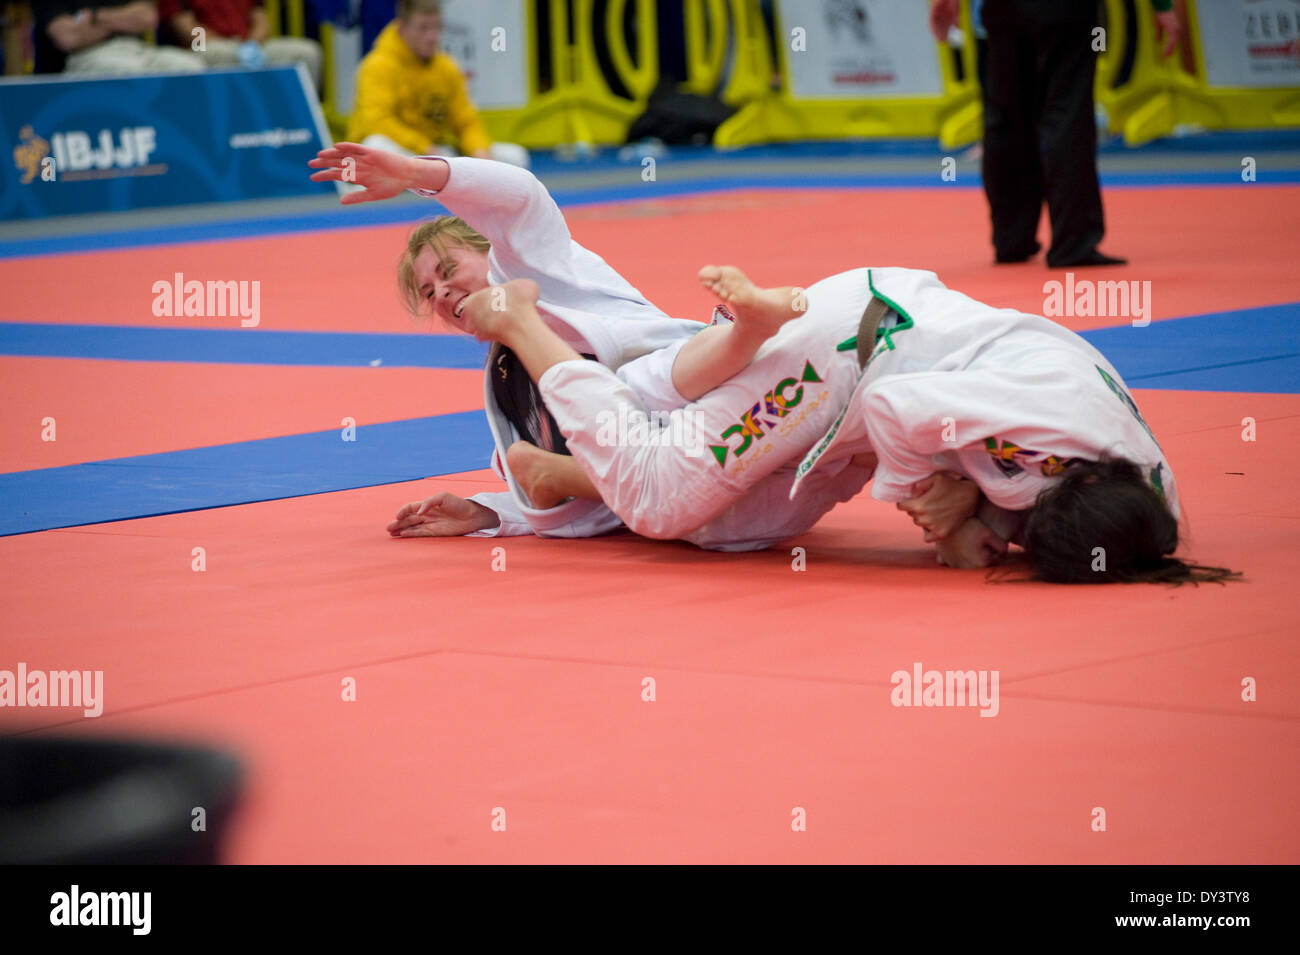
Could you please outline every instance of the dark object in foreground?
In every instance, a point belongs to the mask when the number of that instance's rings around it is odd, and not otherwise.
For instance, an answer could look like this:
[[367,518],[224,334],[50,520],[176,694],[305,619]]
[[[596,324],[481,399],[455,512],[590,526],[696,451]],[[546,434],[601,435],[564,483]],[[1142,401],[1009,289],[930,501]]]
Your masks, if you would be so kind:
[[220,851],[239,792],[242,772],[236,759],[219,751],[192,746],[80,738],[0,738],[0,864],[211,864],[220,862]]

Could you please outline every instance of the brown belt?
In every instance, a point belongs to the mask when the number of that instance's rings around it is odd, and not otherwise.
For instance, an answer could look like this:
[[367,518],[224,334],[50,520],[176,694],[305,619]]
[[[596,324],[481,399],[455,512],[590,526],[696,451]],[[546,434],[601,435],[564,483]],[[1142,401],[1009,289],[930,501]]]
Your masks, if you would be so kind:
[[887,303],[873,295],[868,304],[861,319],[857,336],[857,355],[860,368],[865,368],[875,348],[878,330],[881,322],[891,308]]

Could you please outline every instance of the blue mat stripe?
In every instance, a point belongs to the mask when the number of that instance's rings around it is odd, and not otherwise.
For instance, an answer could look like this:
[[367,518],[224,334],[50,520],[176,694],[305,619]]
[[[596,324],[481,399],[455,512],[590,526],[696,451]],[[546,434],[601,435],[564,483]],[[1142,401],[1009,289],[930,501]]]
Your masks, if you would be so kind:
[[[355,442],[344,442],[337,430],[0,475],[0,499],[7,503],[0,520],[0,536],[379,485],[486,467],[493,446],[481,412],[477,411],[358,427]],[[1300,393],[1300,303],[1160,321],[1140,328],[1129,325],[1093,330],[1084,335],[1106,354],[1132,387],[1189,390]],[[356,336],[339,334],[324,338],[407,338],[403,336]],[[298,339],[309,333],[264,333]]]
[[394,483],[487,467],[493,444],[481,410],[358,427],[355,442],[343,441],[341,430],[336,430],[0,475],[0,499],[6,503],[0,517],[0,536],[256,502]]
[[[225,330],[27,323],[0,323],[0,355],[340,367],[385,366],[469,369],[483,367],[488,346],[460,335],[297,332],[244,329]],[[1277,389],[1257,389],[1246,365],[1300,355],[1300,302],[1157,321],[1143,327],[1124,325],[1089,331],[1083,334],[1110,358],[1128,381],[1140,387],[1171,387],[1161,381],[1174,375],[1203,374],[1229,386],[1203,390],[1296,390],[1296,383],[1282,380]]]
[[[432,200],[426,204],[381,202],[290,216],[244,218],[233,220],[51,237],[0,241],[0,259],[272,236],[394,224],[410,224],[447,211]],[[553,190],[554,197],[562,208],[623,201],[649,200],[750,189],[937,188],[982,189],[980,177],[975,173],[945,185],[935,174],[844,175],[832,173],[735,176],[724,180],[670,181],[671,170],[660,165],[660,179],[651,187],[640,180],[640,163],[629,164],[629,182],[625,185],[582,190]],[[1101,182],[1107,188],[1211,185],[1243,187],[1239,167],[1226,166],[1223,170],[1147,173],[1102,174]],[[1300,170],[1264,170],[1250,187],[1300,183]]]
[[257,329],[199,329],[0,322],[0,355],[156,361],[358,367],[366,366],[465,369],[484,367],[488,346],[464,335],[343,333],[284,331]]
[[1150,376],[1134,383],[1134,378],[1127,379],[1134,387],[1157,390],[1169,390],[1290,394],[1300,393],[1300,356],[1286,356],[1281,358],[1263,359],[1244,363]]
[[1300,356],[1300,302],[1157,321],[1143,327],[1125,325],[1092,330],[1081,334],[1110,359],[1127,383],[1136,388],[1252,392],[1300,393],[1300,374],[1296,373],[1295,357]]

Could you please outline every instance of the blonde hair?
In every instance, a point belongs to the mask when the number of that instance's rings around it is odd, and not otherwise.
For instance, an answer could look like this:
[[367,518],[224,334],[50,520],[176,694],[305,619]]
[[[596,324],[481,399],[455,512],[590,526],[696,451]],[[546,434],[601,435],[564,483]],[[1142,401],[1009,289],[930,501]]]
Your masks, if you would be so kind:
[[420,315],[422,301],[418,281],[414,275],[415,260],[424,249],[431,249],[441,265],[448,265],[448,247],[460,247],[476,253],[487,254],[491,249],[490,241],[457,216],[444,215],[420,224],[411,234],[408,245],[399,262],[398,269],[398,280],[399,292],[406,307],[414,315]]
[[412,15],[422,13],[426,14],[441,15],[441,7],[440,0],[399,0],[396,7],[396,13],[399,20],[403,22],[407,21]]

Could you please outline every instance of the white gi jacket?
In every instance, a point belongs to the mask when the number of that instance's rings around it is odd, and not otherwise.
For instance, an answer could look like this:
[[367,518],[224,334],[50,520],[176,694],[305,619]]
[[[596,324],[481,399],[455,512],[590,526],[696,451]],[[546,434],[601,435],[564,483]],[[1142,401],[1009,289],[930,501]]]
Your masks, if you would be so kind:
[[[573,241],[559,207],[533,173],[501,162],[460,157],[445,159],[451,171],[446,186],[440,191],[416,189],[415,194],[436,199],[490,241],[488,281],[495,285],[519,278],[531,278],[541,289],[537,308],[543,320],[579,353],[594,354],[600,363],[616,371],[637,357],[663,351],[657,361],[640,365],[647,372],[622,375],[650,408],[674,408],[685,403],[671,383],[671,362],[679,346],[705,325],[666,315],[597,255]],[[476,494],[470,498],[498,513],[500,525],[468,536],[508,536],[532,533],[554,537],[588,537],[620,527],[622,521],[601,503],[577,500],[544,510],[533,509],[505,465],[506,448],[520,437],[496,405],[491,385],[485,373],[485,409],[496,447],[491,466],[509,485],[506,492]],[[659,374],[665,361],[670,374]]]
[[[807,289],[808,310],[764,343],[748,368],[687,408],[709,454],[690,456],[662,440],[618,447],[592,433],[590,423],[601,411],[639,410],[637,391],[592,362],[562,362],[550,368],[537,384],[564,436],[605,500],[637,533],[656,538],[682,538],[709,549],[752,550],[804,531],[834,505],[858,492],[873,475],[851,463],[853,455],[873,450],[879,458],[871,495],[891,503],[912,497],[912,484],[939,470],[954,470],[976,482],[992,504],[1009,511],[1027,510],[1073,458],[1095,460],[1106,453],[1135,461],[1177,517],[1179,510],[1173,475],[1114,367],[1083,338],[1045,318],[990,306],[945,287],[932,272],[899,268],[861,269],[826,278]],[[873,293],[894,308],[864,374],[852,346],[863,311]],[[627,370],[637,380],[671,373],[654,355]]]

